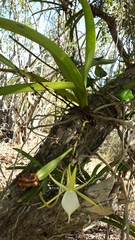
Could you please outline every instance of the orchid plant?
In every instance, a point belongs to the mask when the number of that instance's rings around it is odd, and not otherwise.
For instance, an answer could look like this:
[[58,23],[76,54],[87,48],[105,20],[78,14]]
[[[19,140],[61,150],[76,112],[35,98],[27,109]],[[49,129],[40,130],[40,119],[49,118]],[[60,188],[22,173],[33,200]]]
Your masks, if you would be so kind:
[[75,103],[81,107],[88,106],[87,89],[87,83],[88,79],[87,76],[91,67],[104,64],[109,64],[114,62],[114,60],[109,60],[101,58],[94,59],[94,55],[96,42],[96,38],[94,21],[91,9],[89,3],[85,0],[78,0],[82,6],[82,12],[78,11],[79,16],[79,20],[84,15],[86,31],[85,61],[81,69],[77,68],[74,63],[71,59],[59,46],[49,39],[35,30],[23,24],[10,20],[4,18],[0,18],[0,27],[6,30],[25,37],[38,44],[50,52],[58,67],[63,77],[64,78],[56,82],[51,82],[48,80],[31,72],[26,72],[22,69],[19,68],[8,59],[0,53],[0,61],[9,69],[2,68],[0,71],[5,72],[9,72],[19,76],[29,78],[31,82],[29,83],[17,84],[5,86],[0,88],[0,95],[17,94],[22,92],[45,91],[49,88],[57,92],[61,96],[65,99]]
[[[14,94],[18,94],[22,92],[37,91],[45,91],[49,88],[55,91],[66,100],[74,103],[82,108],[88,106],[87,85],[89,71],[92,66],[96,66],[104,64],[109,64],[114,62],[114,60],[107,60],[102,58],[94,59],[94,55],[96,43],[96,38],[94,21],[91,9],[89,4],[87,0],[79,0],[82,7],[82,11],[77,13],[79,14],[79,19],[84,16],[85,21],[86,35],[86,41],[84,63],[80,70],[77,68],[74,63],[68,55],[57,45],[52,41],[43,35],[27,26],[23,24],[10,20],[4,18],[0,18],[0,27],[6,30],[25,37],[40,45],[50,53],[58,66],[62,76],[62,79],[56,82],[50,82],[49,80],[35,74],[31,72],[26,72],[19,68],[8,59],[0,53],[0,60],[8,69],[1,68],[0,71],[5,72],[10,72],[14,74],[26,78],[28,78],[32,81],[29,83],[17,84],[5,86],[0,88],[0,95]],[[51,207],[54,205],[61,194],[64,194],[62,200],[62,206],[68,215],[68,222],[70,221],[70,217],[73,212],[80,206],[77,194],[84,199],[92,204],[96,205],[96,203],[79,191],[83,187],[90,182],[90,180],[83,184],[78,186],[76,184],[76,174],[77,170],[76,166],[71,174],[71,168],[70,164],[63,174],[61,182],[59,182],[50,174],[56,167],[59,162],[71,149],[69,149],[68,152],[62,153],[64,154],[53,160],[46,166],[42,166],[36,162],[37,167],[41,168],[36,172],[39,180],[43,182],[46,177],[50,176],[50,179],[60,188],[58,194],[48,202],[46,203],[41,194],[40,197],[44,204],[43,206]],[[36,193],[29,189],[29,193],[24,195],[20,200],[21,201],[32,194]],[[67,175],[67,182],[66,187],[63,183],[65,172]],[[37,191],[41,190],[42,184],[42,182],[37,187]],[[72,201],[72,206],[69,206],[68,202]]]

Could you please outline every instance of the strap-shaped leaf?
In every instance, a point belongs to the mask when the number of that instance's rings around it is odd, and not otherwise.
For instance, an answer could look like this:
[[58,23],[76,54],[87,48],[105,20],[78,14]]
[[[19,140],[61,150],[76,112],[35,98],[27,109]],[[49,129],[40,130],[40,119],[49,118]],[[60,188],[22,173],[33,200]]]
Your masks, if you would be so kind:
[[32,156],[21,149],[16,148],[12,148],[15,150],[19,153],[21,154],[28,159],[37,166],[41,168],[42,166],[42,165],[36,158],[32,157]]
[[37,43],[49,51],[52,55],[54,59],[59,67],[62,74],[66,81],[73,82],[75,86],[76,89],[75,94],[79,102],[79,106],[84,106],[88,104],[87,99],[87,95],[83,80],[81,75],[79,71],[76,67],[73,62],[63,50],[57,45],[49,39],[38,32],[20,23],[10,20],[2,18],[0,18],[0,27],[6,30],[8,30],[21,35]]
[[71,89],[73,92],[76,91],[74,83],[70,82],[65,82],[61,81],[57,82],[50,82],[45,79],[42,77],[31,72],[26,72],[18,68],[9,60],[1,54],[0,55],[0,61],[2,62],[9,67],[13,68],[11,69],[0,69],[0,71],[7,72],[9,72],[29,78],[32,82],[33,81],[37,83],[32,83],[18,84],[7,86],[0,88],[0,95],[5,95],[9,94],[26,92],[41,91],[45,91],[47,86],[54,90],[57,90],[57,93],[61,95],[64,98],[77,103],[79,104],[79,102],[74,94],[66,90],[67,89]]
[[72,149],[71,147],[70,149],[69,149],[61,155],[55,159],[51,161],[44,166],[36,173],[39,179],[40,180],[41,180],[47,177],[57,166],[62,160]]
[[94,56],[96,40],[95,28],[94,21],[91,9],[89,3],[88,4],[87,0],[79,0],[83,8],[85,21],[86,33],[86,42],[85,59],[85,63],[82,70],[83,74],[83,77],[85,86],[87,86],[87,76],[90,68],[92,64],[92,61]]
[[47,87],[52,88],[54,90],[60,90],[58,89],[62,90],[67,88],[71,89],[75,88],[74,84],[71,82],[42,82],[42,85],[41,85],[38,83],[32,83],[26,84],[28,83],[20,84],[11,85],[0,88],[0,95],[4,95],[16,93],[29,92],[33,92],[34,90],[37,91],[45,91]]

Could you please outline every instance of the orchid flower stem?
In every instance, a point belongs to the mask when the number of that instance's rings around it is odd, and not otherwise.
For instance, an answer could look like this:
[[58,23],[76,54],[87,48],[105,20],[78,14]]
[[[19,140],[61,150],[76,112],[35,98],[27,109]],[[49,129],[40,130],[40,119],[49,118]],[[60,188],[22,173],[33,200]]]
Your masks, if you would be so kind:
[[68,162],[72,163],[73,161],[77,146],[80,140],[83,133],[83,131],[86,125],[86,123],[88,123],[87,119],[86,121],[83,122],[80,132],[74,145],[73,148],[70,159],[70,161]]

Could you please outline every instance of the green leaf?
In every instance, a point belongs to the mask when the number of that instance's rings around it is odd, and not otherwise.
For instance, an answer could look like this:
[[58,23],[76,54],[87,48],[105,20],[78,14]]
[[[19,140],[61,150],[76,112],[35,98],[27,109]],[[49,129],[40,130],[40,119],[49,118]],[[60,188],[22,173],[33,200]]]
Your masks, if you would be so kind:
[[1,54],[0,55],[0,61],[7,65],[9,67],[16,71],[16,66],[9,60]]
[[100,178],[104,176],[105,173],[109,171],[109,170],[107,166],[106,166],[100,170],[94,178],[94,180],[92,177],[92,183],[96,183]]
[[[26,73],[23,71],[14,66],[15,67],[14,69],[16,70],[8,69],[0,69],[0,71],[6,72],[10,72],[18,75],[25,76],[38,83],[29,83],[11,85],[3,87],[0,88],[0,95],[4,95],[11,94],[16,93],[14,94],[25,92],[45,91],[46,91],[46,87],[49,87],[54,90],[57,91],[57,95],[58,94],[67,100],[69,100],[78,104],[80,104],[79,103],[75,95],[67,90],[65,89],[75,89],[75,87],[73,83],[71,82],[59,82],[61,81],[55,82],[50,82],[43,78],[37,75],[30,72]],[[7,62],[6,60],[5,62]]]
[[74,102],[78,104],[79,104],[79,102],[75,95],[74,95],[70,92],[64,89],[58,89],[56,92],[60,94],[65,100],[70,100],[68,101]]
[[106,76],[108,74],[103,70],[104,69],[99,66],[96,66],[95,70],[95,74],[96,76],[101,78]]
[[18,200],[18,202],[21,202],[27,198],[31,196],[33,196],[34,198],[35,194],[36,192],[37,194],[37,189],[39,189],[39,186],[38,186],[34,188],[32,188],[22,195]]
[[98,57],[100,58],[94,58],[92,62],[92,66],[101,65],[112,64],[116,62],[116,59],[105,59],[102,57]]
[[117,97],[122,101],[129,101],[133,99],[134,99],[134,97],[131,90],[129,89],[122,89],[117,92]]
[[65,26],[68,26],[71,25],[74,21],[77,25],[78,21],[78,18],[80,21],[80,19],[83,15],[83,9],[79,10],[76,14],[75,12],[66,22]]
[[52,83],[41,77],[31,72],[26,72],[18,68],[10,61],[1,54],[0,55],[0,60],[9,67],[11,67],[14,69],[0,69],[0,71],[7,72],[9,72],[26,77],[32,80],[33,81],[37,82],[36,84],[34,83],[30,83],[18,84],[7,86],[0,88],[0,95],[4,95],[16,93],[28,92],[41,91],[45,91],[46,89],[46,87],[50,87],[52,89],[57,91],[57,93],[67,100],[67,99],[76,103],[79,104],[78,100],[77,99],[73,93],[67,91],[66,89],[72,89],[73,92],[75,88],[75,85],[71,82],[54,82]]
[[67,21],[65,25],[65,26],[69,26],[70,25],[71,26],[70,31],[70,38],[71,42],[73,39],[73,35],[74,29],[75,29],[77,24],[83,16],[83,10],[81,9],[80,11],[74,14],[72,14],[74,15],[70,17]]
[[35,187],[32,188],[23,194],[18,200],[18,202],[21,202],[27,198],[27,202],[30,202],[39,191],[44,185],[45,181],[44,179],[42,182],[40,182],[39,186]]
[[37,166],[41,168],[44,166],[36,159],[24,151],[20,149],[16,148],[12,148],[15,150],[19,153],[21,154],[28,159]]
[[135,18],[135,3],[133,3],[132,8],[132,13]]
[[6,30],[8,30],[21,35],[37,43],[49,51],[52,55],[57,64],[58,65],[63,76],[68,82],[73,82],[75,86],[74,92],[78,100],[80,106],[83,106],[88,105],[87,94],[85,86],[81,75],[78,69],[77,69],[72,61],[68,55],[53,42],[41,34],[34,30],[20,23],[10,20],[2,18],[0,18],[0,27]]
[[81,72],[83,72],[83,77],[85,86],[87,86],[87,77],[90,67],[91,67],[94,55],[96,42],[96,38],[95,29],[94,20],[90,6],[87,0],[79,0],[83,8],[85,21],[86,33],[86,41],[85,58],[85,63],[83,67]]
[[49,82],[51,83],[46,82],[42,82],[42,85],[38,83],[31,83],[27,84],[27,83],[22,84],[8,85],[10,86],[1,87],[0,90],[0,95],[15,94],[25,92],[32,92],[41,91],[45,91],[47,90],[46,87],[49,87],[54,90],[60,95],[67,100],[67,99],[76,103],[79,104],[78,100],[77,99],[74,94],[73,94],[64,89],[67,88],[67,89],[71,87],[75,88],[74,87],[72,82]]
[[[108,224],[116,227],[120,229],[124,228],[123,227],[123,223],[125,223],[124,219],[117,215],[112,214],[108,217],[110,218],[107,218],[105,217],[100,220],[103,222],[108,223]],[[129,223],[129,234],[134,237],[135,237],[135,226]],[[126,229],[125,230],[126,232]]]
[[40,83],[20,84],[10,85],[9,86],[1,87],[0,90],[0,95],[16,94],[24,92],[32,92],[41,91],[45,91],[48,89],[45,87],[49,87],[54,90],[60,95],[67,100],[67,99],[76,103],[79,104],[78,100],[77,99],[74,94],[65,90],[65,87],[70,88],[74,87],[71,82],[55,82],[51,83],[45,82],[41,84],[43,85],[38,84]]
[[117,228],[122,229],[122,227],[121,223],[118,222],[108,218],[105,218],[101,219],[101,221],[107,223],[112,226],[115,226]]
[[100,168],[102,165],[102,163],[98,163],[100,164],[97,164],[95,168],[94,167],[93,171],[91,175],[91,178],[95,177],[97,173],[97,172]]
[[[59,92],[59,90],[64,90],[69,88],[70,89],[74,89],[75,87],[73,83],[71,82],[42,82],[42,84],[38,83],[31,83],[27,84],[27,83],[22,84],[8,85],[10,86],[1,87],[0,90],[0,95],[4,95],[16,93],[28,92],[41,91],[46,91],[47,87],[48,87]],[[71,96],[74,96],[74,100],[75,98],[75,96],[73,95]],[[77,102],[77,99],[76,100]]]
[[47,177],[57,166],[62,160],[72,149],[71,147],[70,149],[69,149],[61,155],[55,159],[51,161],[44,166],[36,173],[39,179],[40,180],[41,180]]
[[38,167],[28,166],[19,165],[15,166],[6,168],[6,170],[20,169],[27,171],[27,170],[31,171],[35,171],[34,172],[38,170],[39,168]]
[[123,89],[131,89],[135,84],[135,80],[131,81],[133,82],[126,83],[123,85]]
[[117,169],[117,171],[122,172],[124,172],[128,170],[131,170],[131,167],[128,162],[124,160],[125,161],[121,162]]
[[96,80],[96,79],[88,77],[87,80],[87,87],[94,85],[93,84]]

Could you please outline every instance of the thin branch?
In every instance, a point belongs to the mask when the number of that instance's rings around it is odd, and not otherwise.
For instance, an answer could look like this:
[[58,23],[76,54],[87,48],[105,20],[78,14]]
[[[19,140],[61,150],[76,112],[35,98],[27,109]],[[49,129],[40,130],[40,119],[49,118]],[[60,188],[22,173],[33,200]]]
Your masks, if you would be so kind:
[[122,125],[125,125],[129,128],[134,129],[134,125],[131,125],[133,124],[128,121],[126,121],[124,120],[111,117],[99,115],[100,114],[95,114],[91,113],[90,115],[91,117],[100,119],[104,120],[108,122],[108,121],[115,122],[116,122],[116,125],[118,123]]
[[122,56],[126,65],[128,65],[127,61],[126,63],[125,60],[126,59],[130,58],[129,57],[129,56],[126,51],[123,45],[123,43],[119,37],[118,34],[117,30],[116,21],[115,17],[110,16],[106,13],[96,7],[91,5],[91,7],[93,14],[94,17],[99,17],[105,21],[107,23],[110,33],[115,44],[116,45],[120,55]]
[[[57,72],[59,70],[57,69],[52,66],[51,66],[44,61],[32,52],[26,47],[14,38],[13,37],[9,35],[10,38],[24,49],[36,58],[36,61],[38,58],[38,60],[46,65],[50,68]],[[29,66],[30,68],[33,63]]]

